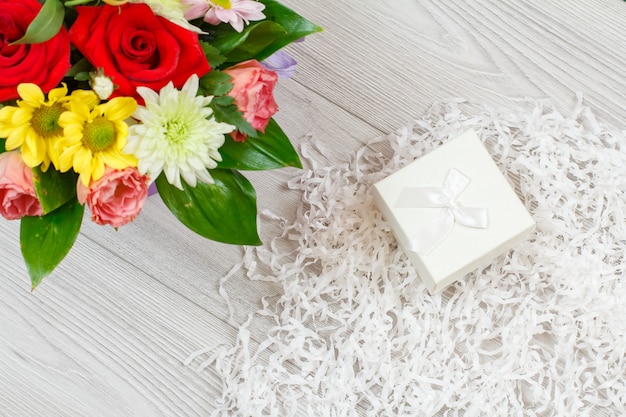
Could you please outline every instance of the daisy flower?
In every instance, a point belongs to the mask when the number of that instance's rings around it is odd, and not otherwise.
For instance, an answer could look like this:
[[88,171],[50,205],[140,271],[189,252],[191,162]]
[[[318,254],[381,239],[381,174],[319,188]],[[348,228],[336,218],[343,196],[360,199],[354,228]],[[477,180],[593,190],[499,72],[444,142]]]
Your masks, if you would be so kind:
[[67,94],[68,90],[64,83],[62,87],[50,90],[47,101],[40,87],[34,84],[24,83],[17,86],[18,93],[22,99],[17,101],[17,106],[6,106],[0,109],[0,137],[6,138],[5,149],[12,150],[19,148],[24,162],[28,167],[35,167],[40,165],[43,171],[47,170],[51,161],[48,150],[50,143],[63,136],[63,129],[58,122],[61,115],[66,109],[69,98]]
[[63,112],[59,119],[59,125],[63,127],[64,137],[55,143],[60,155],[58,169],[63,173],[73,168],[79,175],[79,180],[87,187],[92,180],[97,181],[104,175],[106,166],[120,170],[132,166],[136,166],[136,159],[131,155],[126,154],[122,151],[126,143],[126,137],[128,133],[128,127],[125,120],[133,114],[137,106],[136,101],[129,97],[117,97],[103,104],[90,105],[90,99],[84,99],[80,93],[70,99],[70,111]]
[[244,23],[247,24],[251,21],[263,20],[265,16],[263,12],[265,5],[255,0],[181,0],[182,3],[190,6],[185,13],[185,17],[190,20],[203,17],[206,22],[212,25],[219,25],[221,22],[228,23],[238,32],[243,31]]
[[213,169],[221,159],[218,149],[225,141],[224,135],[234,131],[234,126],[216,121],[212,115],[212,109],[206,106],[212,101],[212,97],[196,96],[199,85],[199,78],[194,74],[186,82],[181,90],[176,90],[170,82],[157,93],[147,87],[138,87],[137,92],[145,101],[145,106],[139,106],[133,117],[141,123],[130,127],[125,151],[133,154],[138,160],[138,169],[141,174],[147,174],[153,181],[164,171],[167,181],[182,190],[181,176],[189,186],[195,187],[198,180],[205,183],[213,183],[213,179],[207,169]]

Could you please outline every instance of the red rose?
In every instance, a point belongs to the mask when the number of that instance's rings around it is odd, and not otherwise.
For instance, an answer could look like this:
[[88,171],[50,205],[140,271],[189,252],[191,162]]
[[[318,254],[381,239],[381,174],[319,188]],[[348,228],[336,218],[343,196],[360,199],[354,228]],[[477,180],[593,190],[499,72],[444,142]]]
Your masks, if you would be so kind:
[[66,29],[62,28],[59,33],[46,42],[36,44],[8,45],[23,36],[30,23],[36,16],[42,6],[37,0],[0,0],[0,102],[18,98],[17,87],[20,83],[35,83],[46,93],[58,85],[70,67],[70,42]]
[[157,92],[170,81],[179,89],[193,73],[200,77],[210,71],[210,67],[201,48],[197,34],[179,26],[160,16],[156,16],[147,4],[126,4],[121,6],[77,6],[78,18],[70,29],[70,40],[94,67],[103,69],[118,87],[111,97],[128,96],[141,100],[135,89],[139,86],[145,86]]
[[[243,114],[244,118],[251,124],[254,129],[264,132],[267,125],[271,117],[277,112],[278,108],[273,96],[273,91],[278,79],[277,74],[273,71],[266,69],[257,60],[250,60],[238,64],[223,71],[232,77],[233,88],[228,94],[233,97],[238,108]],[[235,141],[244,141],[247,135],[235,130],[231,135]]]

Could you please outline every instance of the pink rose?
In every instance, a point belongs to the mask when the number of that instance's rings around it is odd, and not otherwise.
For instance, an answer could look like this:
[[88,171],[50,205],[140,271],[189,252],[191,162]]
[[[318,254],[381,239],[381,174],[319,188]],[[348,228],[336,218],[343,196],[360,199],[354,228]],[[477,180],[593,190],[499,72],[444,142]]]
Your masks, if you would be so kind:
[[8,220],[15,220],[20,219],[25,216],[39,216],[43,215],[41,205],[35,193],[32,176],[32,170],[23,161],[19,151],[13,151],[0,154],[0,214]]
[[[250,60],[238,64],[223,71],[231,76],[234,85],[229,95],[233,97],[238,108],[244,114],[244,118],[251,124],[254,129],[264,132],[267,125],[271,117],[277,112],[278,108],[273,96],[273,90],[277,82],[278,77],[276,73],[263,67],[257,60]],[[244,141],[247,136],[235,130],[231,135],[235,141]]]
[[91,183],[89,187],[84,186],[80,180],[77,185],[77,193],[78,201],[82,204],[87,203],[90,210],[92,221],[100,225],[108,224],[117,228],[135,219],[143,207],[148,194],[147,177],[142,175],[134,168],[127,168],[123,170],[113,170],[108,167],[102,178]]

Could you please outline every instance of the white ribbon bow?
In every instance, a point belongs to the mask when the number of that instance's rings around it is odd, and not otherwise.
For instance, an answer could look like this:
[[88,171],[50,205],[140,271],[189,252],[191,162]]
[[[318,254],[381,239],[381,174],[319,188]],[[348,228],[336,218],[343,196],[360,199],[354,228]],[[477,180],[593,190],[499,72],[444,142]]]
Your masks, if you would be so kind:
[[395,207],[400,208],[446,208],[443,212],[435,217],[417,232],[410,241],[409,250],[426,256],[447,237],[453,229],[455,222],[467,226],[477,228],[488,228],[488,209],[483,207],[463,207],[457,201],[459,195],[464,191],[472,180],[453,167],[446,177],[442,187],[406,187],[401,192]]

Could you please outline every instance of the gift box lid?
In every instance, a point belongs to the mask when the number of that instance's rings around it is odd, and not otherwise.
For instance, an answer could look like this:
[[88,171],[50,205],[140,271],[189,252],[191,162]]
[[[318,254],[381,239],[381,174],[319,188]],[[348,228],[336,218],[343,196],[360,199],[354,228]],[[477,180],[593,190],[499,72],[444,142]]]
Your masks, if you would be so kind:
[[526,238],[536,224],[475,133],[470,130],[444,144],[374,185],[373,190],[375,203],[391,227],[401,247],[412,262],[431,293],[436,292],[480,266],[492,260]]

